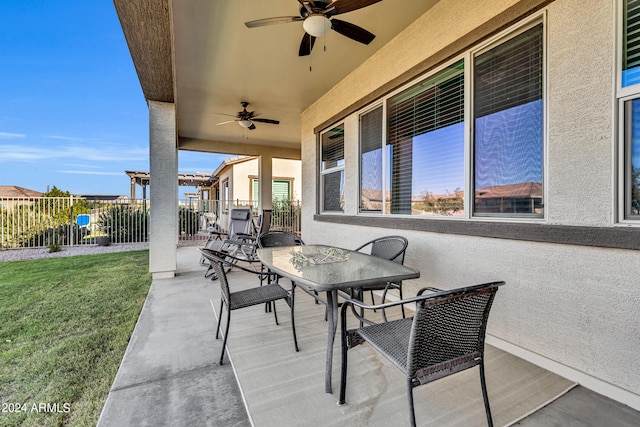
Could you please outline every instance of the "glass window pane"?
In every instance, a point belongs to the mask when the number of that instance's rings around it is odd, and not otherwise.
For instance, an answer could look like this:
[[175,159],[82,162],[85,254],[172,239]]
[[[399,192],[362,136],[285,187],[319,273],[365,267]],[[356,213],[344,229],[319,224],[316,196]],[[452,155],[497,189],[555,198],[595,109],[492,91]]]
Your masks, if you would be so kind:
[[344,166],[344,130],[343,126],[338,126],[326,132],[322,136],[322,171],[340,166]]
[[391,98],[388,103],[388,138],[387,142],[390,195],[388,202],[388,212],[395,214],[418,215],[464,215],[464,73],[464,62],[461,60],[403,92]]
[[636,219],[640,218],[640,99],[625,102],[625,141],[626,145],[625,156],[626,177],[625,188],[625,204],[626,218]]
[[474,71],[474,185],[475,193],[474,214],[521,214],[542,216],[543,135],[542,66],[542,23],[535,27],[476,57]]
[[290,186],[291,182],[287,180],[274,180],[272,187],[273,199],[274,201],[279,200],[286,200],[286,201],[290,200]]
[[344,170],[338,170],[340,171],[329,173],[323,175],[323,211],[337,211],[342,212],[344,208]]
[[360,210],[363,212],[382,212],[383,207],[382,174],[382,107],[381,106],[361,116],[360,121],[360,189],[361,193],[360,202]]

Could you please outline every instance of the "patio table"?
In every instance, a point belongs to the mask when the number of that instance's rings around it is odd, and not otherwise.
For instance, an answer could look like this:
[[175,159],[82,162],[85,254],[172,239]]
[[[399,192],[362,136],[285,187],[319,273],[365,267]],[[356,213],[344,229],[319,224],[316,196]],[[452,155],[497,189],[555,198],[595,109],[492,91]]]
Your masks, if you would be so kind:
[[[365,286],[383,281],[398,281],[417,278],[421,275],[419,271],[409,267],[363,253],[324,245],[305,245],[303,246],[294,246],[263,248],[258,249],[257,255],[260,260],[267,268],[299,285],[305,285],[318,292],[326,292],[327,318],[328,327],[325,378],[325,393],[332,393],[331,383],[333,350],[338,318],[338,291]],[[320,259],[326,252],[344,254],[344,256],[328,257],[329,261]]]

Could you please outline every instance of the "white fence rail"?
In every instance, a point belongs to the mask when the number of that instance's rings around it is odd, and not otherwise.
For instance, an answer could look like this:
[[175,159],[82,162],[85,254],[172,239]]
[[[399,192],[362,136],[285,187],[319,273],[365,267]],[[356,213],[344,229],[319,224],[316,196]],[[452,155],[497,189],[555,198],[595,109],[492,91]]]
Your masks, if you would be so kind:
[[[136,243],[148,241],[149,214],[151,207],[150,200],[132,200],[128,199],[106,200],[94,200],[74,196],[66,197],[20,198],[0,198],[0,249],[83,245],[84,244],[100,244],[104,239],[111,243]],[[226,229],[228,210],[234,207],[252,207],[256,216],[258,212],[254,202],[236,200],[223,204],[216,200],[206,200],[200,201],[188,200],[179,202],[178,230],[180,242],[206,239],[210,228]],[[300,201],[274,201],[272,225],[273,229],[280,229],[300,233]]]

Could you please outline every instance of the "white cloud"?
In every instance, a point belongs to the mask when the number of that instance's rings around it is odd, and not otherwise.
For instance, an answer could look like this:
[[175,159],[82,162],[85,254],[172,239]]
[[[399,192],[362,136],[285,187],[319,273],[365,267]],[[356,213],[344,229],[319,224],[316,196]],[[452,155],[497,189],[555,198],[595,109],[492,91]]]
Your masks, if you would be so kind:
[[124,171],[120,172],[107,172],[97,171],[75,170],[58,170],[57,173],[72,174],[90,175],[113,176],[120,176],[124,175]]
[[52,145],[48,147],[38,146],[23,144],[19,145],[15,144],[0,145],[0,162],[5,161],[18,161],[31,162],[41,160],[45,160],[68,159],[76,162],[81,161],[99,162],[110,161],[122,162],[141,161],[148,159],[149,154],[148,149],[139,147],[127,147],[105,144],[93,143],[90,145],[72,144]]
[[50,135],[46,138],[55,139],[69,141],[81,142],[88,141],[88,139],[84,138],[75,137],[63,136],[54,135]]
[[21,134],[5,132],[0,132],[0,139],[10,139],[21,138],[25,138],[26,136],[25,134]]

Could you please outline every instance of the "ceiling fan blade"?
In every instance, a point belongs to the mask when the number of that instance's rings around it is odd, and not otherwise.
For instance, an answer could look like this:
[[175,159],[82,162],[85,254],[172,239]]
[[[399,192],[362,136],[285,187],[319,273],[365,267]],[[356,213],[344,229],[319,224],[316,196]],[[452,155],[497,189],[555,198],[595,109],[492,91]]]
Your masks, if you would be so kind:
[[245,23],[245,27],[252,28],[264,26],[280,24],[303,21],[304,18],[297,16],[283,16],[281,17],[277,17],[267,18],[246,22]]
[[324,11],[329,11],[335,7],[335,12],[330,14],[335,15],[352,11],[366,7],[381,1],[382,0],[335,0],[326,7]]
[[260,118],[252,118],[251,121],[254,122],[259,122],[273,124],[277,124],[281,123],[277,120]]
[[215,124],[218,125],[222,125],[230,123],[234,123],[238,121],[239,120],[228,120],[230,121],[226,121]]
[[299,50],[299,56],[306,56],[310,55],[311,51],[312,50],[315,43],[316,37],[312,36],[305,32],[305,33],[302,39]]
[[375,35],[364,29],[354,24],[344,21],[336,19],[331,19],[332,29],[341,34],[351,39],[367,45],[375,38]]
[[256,129],[256,127],[252,122],[251,126],[250,126],[246,129],[252,130]]

